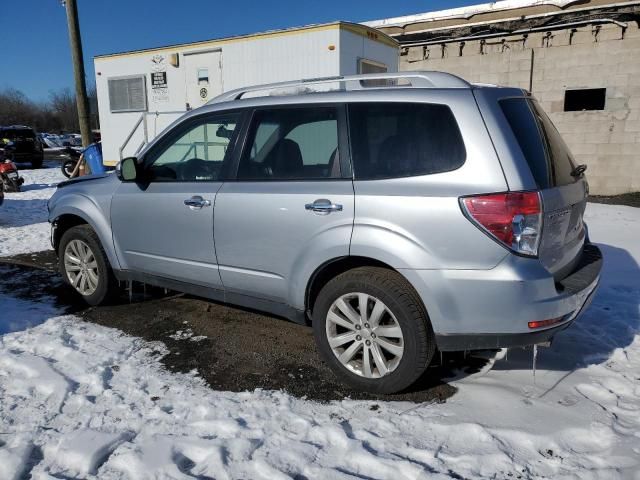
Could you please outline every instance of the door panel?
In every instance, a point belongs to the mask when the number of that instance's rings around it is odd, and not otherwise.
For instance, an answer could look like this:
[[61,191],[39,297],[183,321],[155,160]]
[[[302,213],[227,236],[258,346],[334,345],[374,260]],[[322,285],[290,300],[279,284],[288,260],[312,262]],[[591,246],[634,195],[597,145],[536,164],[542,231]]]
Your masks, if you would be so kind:
[[121,263],[128,269],[189,283],[222,289],[216,258],[214,238],[214,209],[216,194],[222,185],[223,167],[229,163],[234,150],[241,115],[236,113],[206,115],[186,120],[160,141],[146,156],[139,183],[123,182],[113,197],[111,209],[112,228]]
[[[223,185],[217,196],[215,221],[216,247],[220,265],[220,273],[225,289],[283,303],[293,302],[288,293],[291,279],[296,270],[308,268],[312,271],[328,259],[349,255],[349,242],[353,226],[354,206],[353,186],[350,180],[323,182],[228,182]],[[329,199],[333,204],[342,206],[342,210],[323,213],[306,209],[306,205],[319,199]]]
[[[216,261],[213,233],[213,207],[216,193],[222,184],[221,182],[201,182],[171,183],[160,182],[152,183],[144,190],[135,183],[122,183],[113,198],[111,210],[113,231],[122,256],[127,269],[187,282],[221,288],[221,284]],[[201,196],[204,200],[208,200],[212,205],[199,208],[188,207],[184,202],[194,196]]]

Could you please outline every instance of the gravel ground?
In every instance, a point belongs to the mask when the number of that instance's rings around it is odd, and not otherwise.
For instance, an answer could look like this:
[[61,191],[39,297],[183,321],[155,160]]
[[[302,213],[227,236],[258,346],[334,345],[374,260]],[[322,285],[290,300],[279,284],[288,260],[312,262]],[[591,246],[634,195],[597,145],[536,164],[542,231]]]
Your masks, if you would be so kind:
[[[69,287],[63,284],[57,272],[55,253],[51,251],[2,258],[0,262],[0,290],[22,298],[35,299],[44,296],[51,296],[70,313],[74,313],[87,321],[119,329],[129,334],[153,341],[163,341],[171,352],[162,361],[172,371],[188,372],[194,370],[215,390],[241,391],[258,389],[284,390],[296,396],[322,401],[338,400],[347,397],[358,399],[402,400],[417,402],[443,402],[456,392],[456,388],[447,384],[444,379],[457,375],[476,372],[486,364],[485,360],[460,354],[446,354],[441,363],[439,354],[422,379],[408,391],[398,395],[378,396],[351,390],[338,381],[317,354],[311,329],[285,320],[256,313],[154,288],[135,285],[131,301],[126,293],[112,305],[88,308]],[[18,282],[7,282],[8,278],[20,278]]]
[[589,202],[609,204],[616,205],[624,205],[634,207],[640,207],[640,192],[632,192],[632,193],[610,196],[598,196],[590,195],[588,199]]

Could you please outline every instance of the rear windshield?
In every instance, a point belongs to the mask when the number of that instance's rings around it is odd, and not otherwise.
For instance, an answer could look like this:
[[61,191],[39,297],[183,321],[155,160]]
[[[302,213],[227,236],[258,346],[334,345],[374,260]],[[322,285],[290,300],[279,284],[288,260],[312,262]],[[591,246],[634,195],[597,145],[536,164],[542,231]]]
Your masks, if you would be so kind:
[[349,122],[355,179],[360,180],[414,176],[446,172],[459,168],[465,161],[466,153],[461,134],[452,112],[448,106],[437,104],[389,103],[349,104]]
[[535,100],[522,98],[503,99],[499,103],[521,148],[538,187],[542,189],[565,185],[575,182],[577,180],[571,174],[575,167],[575,163],[568,148],[550,119]]
[[5,129],[0,131],[0,137],[9,139],[14,140],[20,138],[35,138],[35,133],[30,129]]

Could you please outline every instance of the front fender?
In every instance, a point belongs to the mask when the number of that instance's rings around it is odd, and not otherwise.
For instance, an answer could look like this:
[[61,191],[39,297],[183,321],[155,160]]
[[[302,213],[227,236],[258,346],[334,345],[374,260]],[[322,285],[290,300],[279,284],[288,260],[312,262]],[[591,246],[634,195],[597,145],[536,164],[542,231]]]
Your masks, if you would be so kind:
[[96,204],[92,198],[78,193],[66,193],[58,198],[55,203],[49,214],[49,220],[51,224],[64,215],[74,215],[84,220],[96,233],[106,254],[112,268],[115,269],[120,269],[120,265],[114,249],[113,238],[110,223],[101,208]]

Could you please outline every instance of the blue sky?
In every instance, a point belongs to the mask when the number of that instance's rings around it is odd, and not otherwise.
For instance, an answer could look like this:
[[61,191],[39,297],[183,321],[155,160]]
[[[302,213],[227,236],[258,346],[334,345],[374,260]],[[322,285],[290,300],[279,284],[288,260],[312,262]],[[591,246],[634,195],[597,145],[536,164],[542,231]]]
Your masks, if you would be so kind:
[[[334,20],[362,21],[462,6],[482,2],[470,0],[393,0],[389,1],[341,0],[291,0],[251,2],[242,1],[186,0],[78,0],[87,77],[88,81],[94,83],[93,55],[222,37]],[[3,0],[0,14],[3,43],[3,60],[0,69],[0,89],[14,86],[34,100],[46,100],[49,91],[72,85],[73,77],[68,42],[65,11],[59,0]]]

